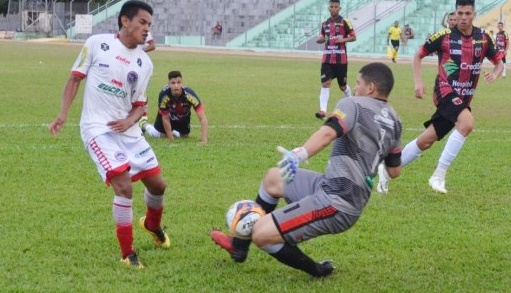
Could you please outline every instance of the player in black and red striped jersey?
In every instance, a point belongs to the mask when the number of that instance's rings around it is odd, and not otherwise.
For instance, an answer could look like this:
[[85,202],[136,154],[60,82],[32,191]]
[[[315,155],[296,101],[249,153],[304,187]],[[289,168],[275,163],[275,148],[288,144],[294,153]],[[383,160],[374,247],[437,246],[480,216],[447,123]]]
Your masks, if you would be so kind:
[[321,26],[321,32],[319,38],[315,41],[320,44],[324,43],[325,45],[323,53],[321,69],[321,81],[322,85],[319,97],[320,110],[314,114],[318,119],[324,119],[327,108],[330,95],[331,80],[336,78],[341,91],[343,91],[345,96],[351,96],[351,90],[347,83],[347,70],[348,64],[346,43],[356,41],[356,33],[349,20],[339,15],[341,9],[339,0],[330,0],[329,5],[329,10],[331,15]]
[[[474,128],[474,119],[469,106],[474,95],[482,68],[483,61],[486,56],[494,65],[492,72],[484,72],[484,78],[487,83],[491,83],[499,77],[503,69],[503,53],[498,51],[491,36],[481,28],[474,27],[472,23],[476,15],[475,11],[474,0],[456,0],[456,11],[457,23],[455,27],[445,29],[434,34],[420,47],[413,60],[413,70],[415,82],[415,97],[421,99],[425,94],[425,87],[421,72],[422,58],[432,53],[437,53],[439,58],[438,71],[433,92],[433,99],[437,109],[430,119],[423,124],[427,128],[415,139],[406,145],[402,153],[402,166],[405,166],[419,157],[422,152],[430,148],[436,141],[440,140],[453,129],[454,130],[449,136],[436,168],[429,180],[429,184],[435,192],[446,193],[445,180],[447,170],[462,148],[467,137]],[[388,190],[388,180],[385,173],[385,168],[380,165],[379,172],[380,181],[377,187],[378,192],[385,194]]]
[[504,68],[502,73],[502,77],[506,77],[506,65],[505,67],[506,61],[506,56],[509,44],[509,39],[507,34],[503,29],[504,26],[502,21],[498,23],[498,28],[499,30],[496,35],[496,44],[499,51],[503,53],[503,58]]

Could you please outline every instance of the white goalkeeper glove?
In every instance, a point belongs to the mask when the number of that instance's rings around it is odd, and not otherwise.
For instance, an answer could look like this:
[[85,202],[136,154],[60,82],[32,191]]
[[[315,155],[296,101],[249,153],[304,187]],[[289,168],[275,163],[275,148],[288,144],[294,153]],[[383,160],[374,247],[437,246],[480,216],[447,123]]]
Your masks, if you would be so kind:
[[293,181],[297,171],[300,163],[304,162],[308,159],[308,155],[307,150],[303,147],[299,147],[294,149],[290,151],[281,146],[277,146],[277,151],[281,153],[283,156],[282,160],[277,163],[277,165],[280,169],[280,173],[285,183],[288,184]]

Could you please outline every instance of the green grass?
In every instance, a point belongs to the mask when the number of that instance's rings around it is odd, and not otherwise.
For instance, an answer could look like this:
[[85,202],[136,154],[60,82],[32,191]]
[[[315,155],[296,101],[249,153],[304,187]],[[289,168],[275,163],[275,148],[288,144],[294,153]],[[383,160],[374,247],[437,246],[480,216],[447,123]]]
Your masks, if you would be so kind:
[[[149,139],[157,154],[168,186],[164,221],[173,245],[169,251],[154,249],[150,238],[139,229],[135,229],[135,243],[146,270],[137,270],[121,267],[111,211],[112,191],[102,183],[80,140],[78,124],[81,107],[81,94],[77,97],[66,126],[55,140],[48,134],[47,124],[58,114],[63,87],[80,47],[32,43],[0,42],[1,61],[0,154],[0,252],[0,292],[12,292],[298,292],[507,292],[511,285],[511,237],[511,195],[509,179],[511,156],[509,102],[510,83],[504,78],[489,86],[482,80],[472,105],[476,121],[476,129],[447,174],[449,195],[434,194],[426,184],[445,142],[440,142],[403,171],[402,177],[392,182],[390,195],[383,197],[375,193],[358,223],[344,234],[317,238],[300,246],[315,259],[332,259],[337,267],[336,274],[323,280],[313,280],[304,273],[286,267],[253,246],[246,264],[233,264],[225,253],[211,243],[208,232],[211,227],[224,227],[224,214],[231,203],[239,199],[254,198],[265,171],[280,159],[274,146],[297,147],[322,124],[312,116],[318,105],[320,58],[291,58],[157,51],[150,53],[156,69],[149,90],[150,121],[155,117],[157,93],[166,82],[168,70],[182,70],[186,84],[195,89],[205,104],[210,127],[210,143],[205,146],[199,146],[200,130],[196,117],[192,118],[192,138],[169,143],[165,140]],[[422,122],[432,114],[431,90],[436,66],[425,66],[424,73],[429,92],[424,101],[414,99],[411,66],[404,63],[391,64],[397,81],[390,101],[401,115],[405,128],[403,144],[420,134]],[[144,215],[141,183],[135,183],[134,219]],[[329,155],[326,151],[311,159],[306,168],[322,171]],[[351,61],[348,80],[352,86],[358,70],[365,62]],[[340,93],[332,89],[331,109]]]

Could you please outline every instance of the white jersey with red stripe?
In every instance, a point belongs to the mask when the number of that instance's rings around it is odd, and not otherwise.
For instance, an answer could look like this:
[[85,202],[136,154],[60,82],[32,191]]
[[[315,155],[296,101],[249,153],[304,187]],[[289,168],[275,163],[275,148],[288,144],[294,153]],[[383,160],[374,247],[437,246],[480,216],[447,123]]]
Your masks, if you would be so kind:
[[[143,105],[147,104],[146,89],[153,71],[153,65],[148,55],[138,46],[131,50],[122,44],[115,34],[99,34],[88,38],[79,56],[72,67],[72,74],[78,76],[86,78],[82,111],[80,123],[81,137],[86,147],[90,140],[99,135],[112,131],[107,123],[111,121],[121,120],[126,118],[134,105]],[[141,135],[141,130],[137,122],[121,135],[135,137]]]

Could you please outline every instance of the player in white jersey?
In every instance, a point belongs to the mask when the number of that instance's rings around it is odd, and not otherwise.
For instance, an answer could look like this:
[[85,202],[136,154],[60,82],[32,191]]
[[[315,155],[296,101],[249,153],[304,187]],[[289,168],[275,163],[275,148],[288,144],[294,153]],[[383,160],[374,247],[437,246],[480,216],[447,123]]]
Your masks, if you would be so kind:
[[66,122],[70,108],[79,88],[81,81],[85,79],[85,87],[80,125],[81,137],[86,148],[104,182],[113,188],[115,194],[112,206],[117,236],[122,255],[121,262],[127,265],[140,268],[144,267],[139,260],[133,245],[132,181],[141,180],[145,186],[144,199],[147,207],[146,214],[139,222],[142,228],[152,236],[156,246],[167,248],[171,245],[169,239],[161,227],[161,221],[163,210],[163,200],[166,184],[162,177],[159,164],[151,147],[143,136],[137,122],[142,115],[147,102],[146,89],[153,70],[153,65],[149,57],[139,46],[145,42],[151,24],[153,11],[151,6],[141,1],[128,1],[122,7],[118,17],[119,33],[94,35],[87,40],[79,56],[73,66],[71,74],[64,88],[60,113],[48,128],[55,137]]
[[156,48],[155,42],[153,37],[151,33],[149,32],[145,42],[143,46],[142,44],[142,48],[145,52],[149,52],[155,50]]
[[[400,120],[393,108],[387,102],[394,83],[393,74],[389,67],[382,63],[371,63],[361,68],[356,82],[355,97],[345,97],[338,102],[333,112],[321,128],[311,135],[304,145],[289,151],[281,147],[277,148],[283,153],[283,158],[278,164],[278,168],[270,168],[261,183],[256,201],[267,213],[255,223],[252,232],[252,239],[257,246],[284,264],[303,271],[315,277],[323,277],[332,273],[334,269],[331,261],[315,262],[298,248],[299,243],[323,235],[341,233],[351,228],[359,218],[369,199],[379,162],[385,161],[390,176],[396,177],[400,175],[401,139],[402,128]],[[235,261],[243,262],[247,256],[250,240],[231,237],[214,229],[211,233],[212,240],[228,252]],[[299,168],[299,164],[320,152],[332,143],[332,148],[325,172],[321,173]],[[276,209],[279,198],[284,198],[289,205]]]

